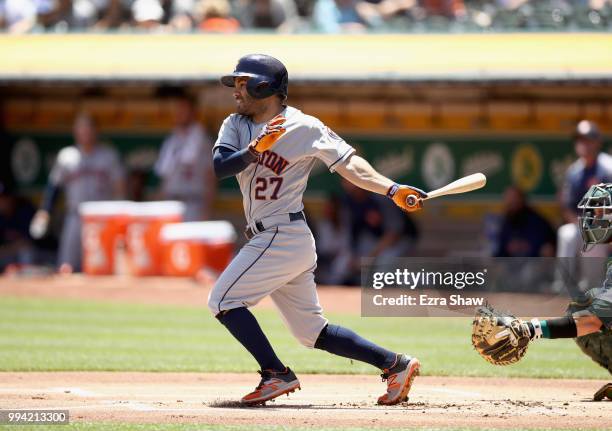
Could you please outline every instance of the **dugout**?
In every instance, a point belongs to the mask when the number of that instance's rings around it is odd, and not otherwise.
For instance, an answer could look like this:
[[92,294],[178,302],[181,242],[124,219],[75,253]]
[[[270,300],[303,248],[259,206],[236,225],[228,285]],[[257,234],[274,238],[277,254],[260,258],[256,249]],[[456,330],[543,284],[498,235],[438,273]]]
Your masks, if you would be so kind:
[[[71,123],[76,110],[87,109],[97,118],[103,138],[116,145],[129,169],[150,169],[162,140],[172,126],[168,88],[181,88],[197,98],[201,120],[214,137],[223,118],[232,110],[232,98],[218,83],[218,77],[233,67],[238,57],[248,52],[265,52],[283,59],[290,73],[289,103],[320,118],[359,149],[383,174],[429,190],[463,174],[482,171],[490,178],[486,188],[473,194],[430,202],[435,208],[422,223],[425,230],[449,230],[443,246],[464,251],[481,249],[474,237],[485,214],[498,210],[502,192],[510,183],[518,184],[553,222],[559,222],[555,198],[564,170],[574,157],[569,135],[576,121],[585,118],[596,121],[609,139],[612,126],[612,35],[590,33],[568,34],[509,33],[505,34],[381,34],[334,36],[312,35],[272,35],[88,34],[7,36],[0,38],[0,66],[1,160],[19,190],[37,199],[57,150],[70,142]],[[340,187],[322,167],[312,174],[306,201],[310,212],[316,216],[327,193]],[[241,220],[241,204],[234,179],[223,181],[216,209],[229,219]],[[149,191],[155,188],[154,178],[149,178]],[[453,226],[462,223],[461,233]]]

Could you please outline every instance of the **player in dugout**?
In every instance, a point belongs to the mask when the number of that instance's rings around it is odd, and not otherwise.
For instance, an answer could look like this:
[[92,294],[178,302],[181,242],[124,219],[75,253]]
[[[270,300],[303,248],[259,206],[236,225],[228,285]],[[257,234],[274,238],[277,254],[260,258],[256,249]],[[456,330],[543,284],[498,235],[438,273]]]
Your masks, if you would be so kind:
[[73,127],[74,144],[61,149],[51,170],[40,208],[35,215],[30,226],[31,236],[36,239],[41,238],[47,234],[49,224],[60,190],[63,189],[66,203],[66,208],[60,241],[57,261],[60,272],[67,273],[81,270],[82,255],[81,238],[81,222],[78,209],[81,202],[121,199],[125,192],[124,171],[118,154],[114,149],[99,142],[95,121],[89,114],[82,112],[76,116]]

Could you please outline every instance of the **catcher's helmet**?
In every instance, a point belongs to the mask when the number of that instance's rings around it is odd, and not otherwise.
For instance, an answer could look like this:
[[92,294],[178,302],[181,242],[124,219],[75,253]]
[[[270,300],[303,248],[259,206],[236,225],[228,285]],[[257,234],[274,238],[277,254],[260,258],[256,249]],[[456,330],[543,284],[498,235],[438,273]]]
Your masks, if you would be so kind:
[[246,77],[250,78],[247,83],[247,91],[250,96],[257,99],[261,99],[269,97],[276,94],[286,97],[288,93],[288,74],[284,65],[277,59],[268,55],[258,54],[251,54],[240,58],[234,72],[221,78],[221,83],[226,86],[230,87],[234,87],[234,79],[237,77]]
[[609,243],[612,239],[612,184],[608,183],[604,183],[591,186],[579,203],[577,208],[583,211],[579,216],[579,225],[584,244],[583,249],[585,251],[594,245]]

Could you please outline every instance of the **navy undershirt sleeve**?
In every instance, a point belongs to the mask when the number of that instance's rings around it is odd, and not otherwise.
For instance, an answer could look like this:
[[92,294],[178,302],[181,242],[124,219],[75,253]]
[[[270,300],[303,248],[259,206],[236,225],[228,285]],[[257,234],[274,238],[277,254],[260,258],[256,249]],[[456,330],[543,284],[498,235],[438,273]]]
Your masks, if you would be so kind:
[[242,171],[252,163],[256,161],[257,157],[246,148],[242,150],[235,151],[225,147],[219,147],[215,149],[213,157],[213,163],[215,175],[219,179],[224,179],[234,176]]
[[46,187],[43,195],[41,207],[44,210],[50,213],[52,210],[57,199],[59,192],[59,186],[49,183]]

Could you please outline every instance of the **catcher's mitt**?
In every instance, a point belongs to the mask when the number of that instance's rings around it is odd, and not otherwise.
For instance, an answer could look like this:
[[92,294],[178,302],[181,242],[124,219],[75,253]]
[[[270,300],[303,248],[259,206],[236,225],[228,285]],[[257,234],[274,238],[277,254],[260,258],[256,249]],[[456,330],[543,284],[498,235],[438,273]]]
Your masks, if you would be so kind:
[[530,338],[530,334],[529,329],[526,323],[512,315],[500,313],[489,305],[477,309],[473,322],[472,335],[472,343],[474,347],[483,358],[494,365],[508,365],[518,362],[526,353]]

